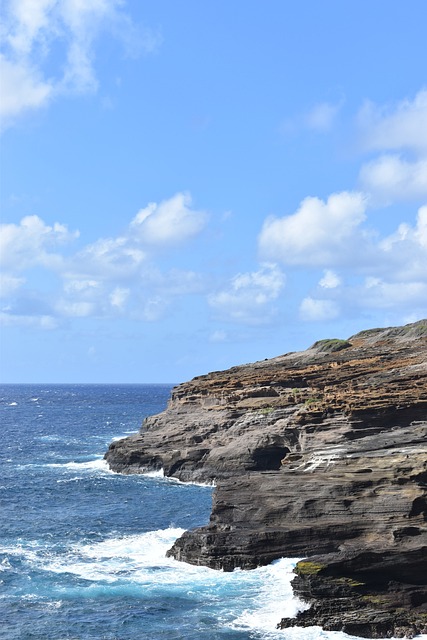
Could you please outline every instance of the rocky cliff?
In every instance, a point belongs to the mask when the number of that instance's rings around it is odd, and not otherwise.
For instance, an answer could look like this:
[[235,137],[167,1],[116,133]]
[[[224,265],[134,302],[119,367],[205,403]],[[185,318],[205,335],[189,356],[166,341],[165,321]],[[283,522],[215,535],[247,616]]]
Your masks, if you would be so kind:
[[293,619],[282,619],[279,626],[314,625],[368,637],[413,635],[427,630],[427,319],[404,327],[365,331],[346,340],[320,340],[308,350],[205,375],[174,388],[167,410],[144,421],[140,434],[112,443],[106,457],[113,470],[125,473],[142,473],[147,470],[163,468],[165,474],[186,481],[216,481],[212,512],[209,525],[184,534],[168,552],[179,560],[229,570],[238,567],[250,569],[281,557],[309,557],[297,564],[293,590],[312,606]]

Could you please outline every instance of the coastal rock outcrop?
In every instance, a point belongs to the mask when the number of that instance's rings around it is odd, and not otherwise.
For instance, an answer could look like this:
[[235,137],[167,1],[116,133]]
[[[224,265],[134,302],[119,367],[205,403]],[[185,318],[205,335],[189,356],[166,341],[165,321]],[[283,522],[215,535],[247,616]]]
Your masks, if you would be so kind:
[[402,327],[364,331],[346,340],[321,340],[310,349],[201,376],[174,388],[167,410],[145,420],[140,433],[111,444],[106,456],[112,470],[124,473],[137,473],[163,468],[166,475],[185,481],[216,482],[209,525],[184,534],[168,552],[175,558],[220,569],[253,568],[283,556],[308,559],[297,564],[293,590],[312,606],[292,619],[281,619],[280,627],[322,625],[325,629],[340,630],[365,637],[404,636],[427,631],[427,320]]

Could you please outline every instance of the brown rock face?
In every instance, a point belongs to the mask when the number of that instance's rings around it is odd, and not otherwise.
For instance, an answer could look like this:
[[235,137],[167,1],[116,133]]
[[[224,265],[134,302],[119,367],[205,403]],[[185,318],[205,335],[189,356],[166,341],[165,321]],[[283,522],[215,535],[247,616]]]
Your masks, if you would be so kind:
[[187,562],[231,570],[236,567],[253,568],[281,557],[310,556],[310,562],[300,563],[294,583],[295,591],[313,606],[292,620],[282,619],[281,626],[321,624],[325,629],[336,629],[363,636],[410,635],[427,629],[427,320],[403,327],[362,332],[346,341],[333,340],[321,341],[308,350],[201,376],[174,389],[167,411],[146,420],[139,434],[113,443],[105,456],[113,470],[132,474],[163,467],[166,474],[183,480],[216,481],[212,514],[208,526],[185,533],[170,550],[171,555]]

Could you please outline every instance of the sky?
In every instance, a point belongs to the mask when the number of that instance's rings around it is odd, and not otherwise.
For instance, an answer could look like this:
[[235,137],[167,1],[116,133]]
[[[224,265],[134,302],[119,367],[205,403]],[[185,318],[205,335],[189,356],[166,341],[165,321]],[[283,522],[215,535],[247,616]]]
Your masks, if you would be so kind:
[[0,381],[14,383],[178,383],[207,372],[300,350],[323,338],[347,338],[362,329],[400,325],[427,317],[427,10],[426,0],[298,0],[179,0],[3,0],[0,31],[0,108],[1,122],[0,195],[1,217],[0,242]]

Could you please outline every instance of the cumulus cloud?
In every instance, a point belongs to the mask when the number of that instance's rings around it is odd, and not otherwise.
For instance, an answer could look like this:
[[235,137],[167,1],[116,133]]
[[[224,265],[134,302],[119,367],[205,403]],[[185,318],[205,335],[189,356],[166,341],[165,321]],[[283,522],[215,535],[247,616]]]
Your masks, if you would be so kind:
[[[1,295],[7,301],[2,312],[9,317],[53,317],[57,318],[112,317],[125,314],[130,318],[152,322],[162,317],[176,298],[202,292],[205,286],[203,277],[192,270],[173,267],[164,272],[156,266],[156,252],[159,248],[176,246],[192,239],[202,229],[207,220],[207,214],[191,209],[191,195],[179,193],[159,204],[151,203],[125,229],[122,235],[108,238],[100,238],[72,253],[64,251],[65,245],[79,236],[78,232],[69,232],[66,226],[58,223],[49,225],[36,215],[24,217],[19,224],[3,224],[0,229],[0,264],[3,273],[0,279]],[[41,296],[34,292],[30,294],[27,283],[35,266],[39,269],[39,282],[49,282],[41,287],[50,289],[50,294]],[[24,326],[38,326],[36,322],[28,321]],[[8,304],[12,295],[14,304]],[[53,328],[55,323],[45,323]]]
[[415,232],[415,237],[420,246],[427,250],[427,204],[418,210],[416,227]]
[[427,156],[414,161],[409,161],[404,159],[398,155],[383,155],[362,166],[359,177],[362,187],[368,192],[375,194],[375,197],[386,202],[394,202],[399,200],[416,199],[427,197]]
[[0,74],[2,81],[2,97],[0,109],[0,114],[5,124],[14,116],[22,111],[43,106],[48,102],[53,90],[52,84],[48,81],[41,78],[38,70],[31,67],[29,63],[23,63],[19,64],[7,60],[4,55],[0,54]]
[[326,269],[323,276],[319,282],[320,287],[328,289],[333,289],[337,287],[341,284],[341,278],[337,274],[337,273],[330,269]]
[[265,221],[258,239],[260,253],[264,259],[282,262],[286,264],[297,265],[312,265],[338,264],[347,261],[354,244],[355,233],[358,227],[365,219],[366,202],[362,193],[356,192],[343,192],[330,195],[326,203],[317,197],[309,197],[303,200],[298,210],[293,214],[282,218],[270,217]]
[[117,287],[110,293],[110,302],[113,307],[117,307],[119,309],[123,309],[129,297],[130,293],[130,289],[128,288]]
[[[264,259],[313,271],[322,268],[323,275],[317,275],[317,285],[303,293],[299,309],[300,318],[305,321],[332,321],[342,314],[368,313],[375,310],[382,310],[389,314],[399,311],[407,317],[410,309],[418,318],[427,312],[427,174],[427,89],[422,89],[415,97],[390,105],[365,104],[358,117],[361,146],[364,152],[369,152],[372,157],[362,165],[359,174],[359,190],[332,194],[327,200],[310,197],[303,200],[296,212],[282,217],[270,217],[265,220],[258,239],[260,256]],[[398,225],[395,231],[385,236],[367,224],[369,208],[393,204],[413,200],[420,204],[414,223],[406,222]],[[329,114],[333,115],[333,110],[317,108],[312,110],[313,126],[322,124],[322,113],[326,129]],[[336,267],[346,274],[345,280],[336,272]],[[305,125],[309,124],[306,113]]]
[[375,150],[410,149],[418,151],[427,152],[427,89],[422,89],[413,100],[406,99],[396,104],[381,106],[376,105],[371,102],[366,102],[358,116],[359,125],[361,129],[363,145],[366,149]]
[[401,280],[408,281],[421,279],[427,282],[427,205],[419,208],[414,226],[407,223],[400,224],[396,231],[379,242],[378,247],[382,261],[387,261],[390,270]]
[[239,274],[232,279],[228,288],[208,296],[209,305],[227,319],[250,324],[263,324],[269,322],[275,314],[275,309],[270,304],[277,299],[285,285],[285,276],[278,266],[274,264],[263,264],[259,271]]
[[388,281],[384,279],[373,277],[368,277],[361,286],[354,289],[354,293],[358,294],[358,306],[377,309],[386,309],[416,307],[422,307],[426,308],[427,294],[427,281],[399,282]]
[[352,267],[348,284],[344,284],[334,271],[326,269],[316,288],[300,304],[300,318],[306,321],[317,321],[334,319],[343,313],[351,315],[373,311],[399,312],[407,318],[409,309],[418,319],[427,313],[427,206],[423,206],[418,211],[414,224],[400,224],[395,232],[383,238],[379,238],[374,246],[377,262],[371,261],[366,265],[362,260],[360,264]]
[[139,266],[144,262],[146,255],[144,251],[139,247],[131,242],[128,237],[122,236],[115,238],[103,238],[98,240],[94,243],[88,245],[69,260],[67,264],[67,277],[76,280],[76,275],[86,281],[88,276],[103,280],[123,277],[128,278],[137,273]]
[[[406,311],[411,307],[417,315],[426,311],[427,259],[427,107],[427,89],[422,89],[415,96],[393,104],[382,105],[366,102],[358,114],[359,138],[362,150],[372,156],[361,165],[358,178],[359,190],[334,193],[326,200],[310,197],[303,200],[296,212],[282,217],[270,217],[265,220],[258,238],[259,255],[264,259],[306,269],[323,269],[323,276],[318,276],[317,285],[303,297],[299,310],[301,319],[308,321],[332,320],[342,313],[358,313],[372,309],[397,310]],[[388,205],[411,200],[421,204],[414,223],[405,222],[397,226],[396,230],[385,237],[367,224],[369,208]],[[298,125],[327,130],[337,113],[339,105],[318,104],[301,118]],[[345,282],[335,271],[338,266],[347,272]]]
[[397,104],[382,106],[366,103],[358,117],[361,133],[362,145],[365,150],[382,152],[380,156],[373,159],[363,165],[359,174],[359,181],[363,189],[370,194],[375,204],[388,204],[402,200],[415,200],[427,197],[427,90],[423,89],[411,100],[407,99]]
[[205,212],[191,209],[192,199],[189,193],[177,193],[174,197],[159,203],[149,203],[147,207],[141,209],[131,223],[131,229],[144,244],[161,247],[179,244],[197,235],[205,227],[208,217]]
[[16,273],[33,266],[39,265],[49,268],[57,267],[63,260],[62,255],[51,250],[79,236],[78,232],[69,232],[67,226],[57,223],[52,226],[48,225],[36,215],[24,217],[19,224],[0,224],[0,267],[6,270],[10,270]]
[[83,250],[73,261],[73,272],[63,273],[64,283],[61,300],[56,309],[63,316],[81,316],[92,315],[100,317],[107,317],[126,314],[131,319],[151,322],[160,319],[167,311],[174,299],[200,292],[204,287],[202,277],[193,271],[173,268],[163,272],[147,259],[139,260],[137,250],[120,243],[116,247],[111,239],[112,251],[99,254]]
[[36,0],[5,0],[3,11],[3,25],[1,42],[0,69],[2,80],[2,102],[0,114],[3,120],[3,127],[10,125],[16,117],[25,111],[47,105],[53,97],[68,92],[84,92],[96,90],[98,84],[95,69],[95,43],[101,33],[106,32],[119,39],[128,54],[136,54],[143,50],[150,52],[156,50],[162,38],[155,32],[135,26],[123,9],[122,0]]

